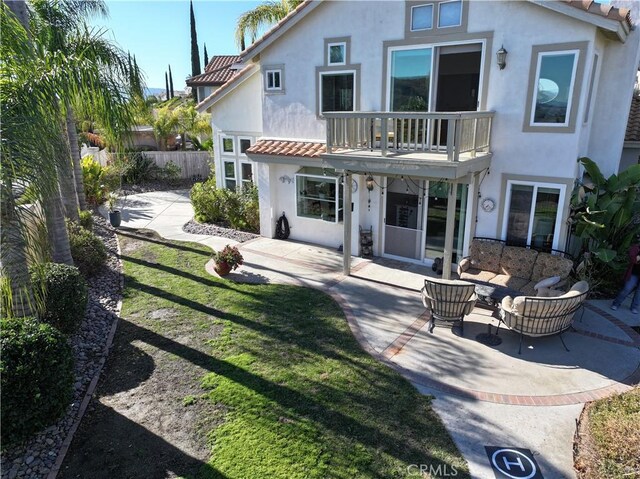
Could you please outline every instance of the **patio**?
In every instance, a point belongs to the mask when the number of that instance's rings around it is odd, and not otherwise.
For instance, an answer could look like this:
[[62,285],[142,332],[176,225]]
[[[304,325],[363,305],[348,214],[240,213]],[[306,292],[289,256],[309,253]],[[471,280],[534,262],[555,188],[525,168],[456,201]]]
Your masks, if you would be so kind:
[[[608,310],[608,301],[588,301],[581,319],[577,316],[573,329],[563,335],[570,352],[565,351],[558,337],[534,339],[525,337],[522,354],[517,355],[519,335],[501,327],[502,344],[494,348],[475,341],[476,334],[487,332],[487,324],[498,325],[489,310],[477,308],[465,320],[465,337],[454,336],[448,327],[437,327],[432,335],[427,330],[428,316],[418,294],[425,275],[433,274],[430,268],[383,259],[369,260],[353,258],[352,276],[342,276],[342,256],[337,251],[313,245],[263,238],[240,244],[246,264],[228,277],[234,281],[290,283],[318,288],[330,294],[342,307],[359,342],[370,354],[398,370],[420,390],[436,397],[434,405],[469,463],[473,477],[492,477],[483,445],[498,445],[529,448],[539,454],[537,459],[547,478],[572,476],[572,441],[576,420],[585,402],[626,390],[640,380],[640,337],[629,325],[638,326],[639,320],[624,307],[615,312]],[[222,238],[192,235],[181,232],[181,225],[190,219],[188,199],[181,193],[144,193],[130,198],[135,205],[122,226],[154,229],[163,236],[220,247],[233,241]]]

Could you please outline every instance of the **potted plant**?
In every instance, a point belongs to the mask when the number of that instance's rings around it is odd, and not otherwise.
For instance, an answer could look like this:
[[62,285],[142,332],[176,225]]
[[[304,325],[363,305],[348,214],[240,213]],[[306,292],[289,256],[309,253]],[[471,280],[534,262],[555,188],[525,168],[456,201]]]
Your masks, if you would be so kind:
[[109,218],[110,224],[114,227],[119,227],[121,224],[121,214],[120,210],[116,209],[118,196],[114,193],[109,193],[107,199],[107,204],[109,212]]
[[231,271],[236,269],[243,264],[243,258],[237,247],[228,245],[226,245],[221,251],[214,251],[212,256],[215,263],[215,272],[221,276],[225,276]]

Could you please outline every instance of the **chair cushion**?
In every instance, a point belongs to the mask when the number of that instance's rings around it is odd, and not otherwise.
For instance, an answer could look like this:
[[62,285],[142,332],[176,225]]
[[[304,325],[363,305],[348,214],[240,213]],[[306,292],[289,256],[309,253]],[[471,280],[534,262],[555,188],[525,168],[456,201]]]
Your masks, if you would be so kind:
[[534,287],[535,291],[536,290],[543,288],[549,288],[559,283],[561,279],[560,276],[551,276],[553,277],[546,278],[538,282]]
[[488,271],[484,271],[479,269],[474,268],[470,268],[466,271],[463,271],[460,275],[461,280],[470,280],[477,281],[488,282],[497,275],[496,273]]
[[499,273],[500,260],[504,247],[502,243],[495,241],[486,241],[475,239],[471,242],[470,251],[470,260],[472,268],[480,270],[489,271],[495,273]]
[[[535,288],[535,287],[537,283],[535,281],[531,281],[520,287],[519,290],[523,295],[528,296],[540,296],[539,292]],[[564,293],[560,292],[559,295]]]
[[559,276],[562,280],[568,277],[573,267],[573,261],[567,258],[564,258],[558,255],[554,255],[549,253],[539,253],[536,259],[531,276],[531,280],[536,282],[552,276]]
[[499,274],[502,274],[521,278],[530,279],[536,259],[538,255],[538,252],[534,250],[522,247],[510,246],[505,246],[500,261],[500,267]]
[[529,283],[528,279],[521,278],[503,274],[498,274],[489,281],[492,284],[505,287],[516,290],[520,291],[522,287]]

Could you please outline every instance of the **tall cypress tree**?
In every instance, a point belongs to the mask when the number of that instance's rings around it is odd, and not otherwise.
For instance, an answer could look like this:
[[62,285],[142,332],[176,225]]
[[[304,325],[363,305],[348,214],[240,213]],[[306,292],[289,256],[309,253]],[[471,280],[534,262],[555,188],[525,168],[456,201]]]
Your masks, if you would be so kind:
[[195,18],[192,0],[190,3],[190,19],[191,41],[191,52],[192,72],[192,76],[199,75],[201,72],[201,68],[197,38],[197,35],[195,22]]
[[175,97],[174,96],[174,89],[172,75],[171,68],[169,64],[168,76],[169,74],[169,89],[171,94],[171,98]]
[[208,52],[207,54],[206,42],[204,45],[204,60],[205,72],[206,70],[206,66],[208,65],[209,61]]
[[166,71],[165,73],[165,77],[166,95],[166,99],[168,100],[170,99],[170,95],[169,86],[168,75]]
[[[190,1],[190,20],[191,42],[191,54],[192,72],[192,76],[200,75],[201,71],[198,42],[197,44],[197,35],[196,31],[195,18],[192,1]],[[197,102],[197,91],[194,87],[192,90],[192,95]]]

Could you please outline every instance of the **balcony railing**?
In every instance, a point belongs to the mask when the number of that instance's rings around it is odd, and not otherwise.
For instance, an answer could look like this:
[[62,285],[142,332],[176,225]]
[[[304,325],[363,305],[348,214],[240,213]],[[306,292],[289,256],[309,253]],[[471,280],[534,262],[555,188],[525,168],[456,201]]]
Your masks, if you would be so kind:
[[472,112],[444,112],[422,113],[398,112],[329,112],[322,114],[326,120],[327,153],[342,153],[346,150],[360,150],[379,151],[384,158],[391,152],[396,154],[425,152],[445,155],[448,161],[459,161],[460,155],[468,153],[473,158],[479,153],[488,152],[490,148],[491,124],[495,112],[485,111]]

